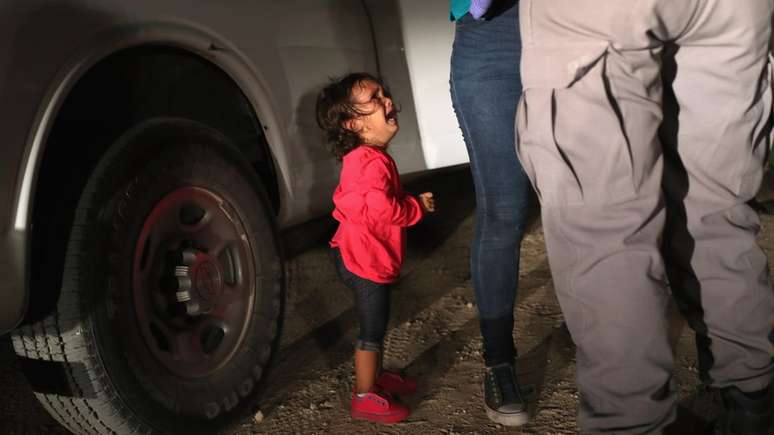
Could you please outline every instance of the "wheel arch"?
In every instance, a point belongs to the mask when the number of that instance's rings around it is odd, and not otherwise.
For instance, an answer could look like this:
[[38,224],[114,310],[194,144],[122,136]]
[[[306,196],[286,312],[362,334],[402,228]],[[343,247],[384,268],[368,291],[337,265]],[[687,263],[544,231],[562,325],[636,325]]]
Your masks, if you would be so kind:
[[50,293],[61,284],[61,269],[70,226],[80,193],[96,163],[113,142],[132,125],[155,116],[184,117],[210,125],[234,142],[259,175],[266,188],[276,216],[281,209],[280,199],[287,190],[281,170],[281,138],[278,133],[267,86],[245,57],[225,41],[208,32],[176,24],[156,24],[123,28],[102,36],[95,44],[74,57],[47,94],[30,137],[16,204],[14,221],[16,228],[29,230],[27,284],[29,299],[26,320],[34,320],[50,311],[57,298]]

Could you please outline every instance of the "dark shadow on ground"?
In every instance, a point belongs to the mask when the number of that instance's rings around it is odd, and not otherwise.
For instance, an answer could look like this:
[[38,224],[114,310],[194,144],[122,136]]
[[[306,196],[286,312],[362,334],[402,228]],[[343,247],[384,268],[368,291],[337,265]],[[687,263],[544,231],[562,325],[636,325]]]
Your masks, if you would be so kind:
[[[407,192],[414,194],[432,190],[439,205],[436,213],[428,214],[422,222],[408,229],[408,245],[405,264],[409,265],[416,260],[428,255],[447,239],[472,210],[475,202],[473,194],[472,181],[468,165],[462,165],[454,167],[441,169],[422,174],[404,176],[404,186]],[[286,260],[290,260],[308,251],[326,247],[337,227],[337,222],[329,215],[286,229],[281,236],[282,247]],[[314,349],[329,349],[341,340],[345,333],[357,325],[354,308],[349,308],[335,318],[323,324],[292,345],[279,356],[280,364],[287,360],[296,360],[300,356],[295,356],[299,349],[308,349],[310,340],[315,343]],[[404,277],[410,273],[407,266],[402,273]],[[336,364],[341,362],[335,359],[329,364]]]
[[[412,263],[428,256],[444,242],[474,209],[474,199],[471,176],[467,164],[430,172],[425,174],[405,177],[404,185],[407,191],[414,194],[432,190],[438,205],[438,212],[429,215],[419,224],[408,229],[408,244],[402,280],[406,280],[411,274]],[[350,307],[335,318],[323,324],[283,350],[277,359],[277,364],[281,369],[275,370],[264,385],[263,392],[266,399],[261,407],[265,415],[281,402],[281,397],[303,383],[303,372],[312,373],[311,366],[318,367],[322,365],[332,367],[342,363],[351,357],[351,342],[343,338],[355,330],[357,323],[354,307]],[[325,247],[336,229],[336,222],[329,216],[291,228],[283,233],[282,238],[286,258],[291,259],[310,250]],[[392,322],[398,323],[412,317],[443,294],[433,293],[424,297],[418,293],[409,310],[394,310]],[[394,293],[393,299],[399,296]]]
[[0,383],[1,387],[0,392],[0,429],[0,434],[7,435],[67,435],[71,433],[56,422],[43,408],[35,398],[28,382],[22,374],[21,368],[12,348],[9,335],[0,336]]
[[683,399],[678,403],[676,420],[664,432],[665,435],[703,435],[712,433],[710,430],[719,409],[719,396],[713,391],[707,388],[702,387],[698,387],[694,393]]
[[[404,185],[407,191],[416,194],[427,191],[432,191],[439,207],[436,213],[427,215],[423,221],[408,230],[408,245],[402,278],[398,285],[412,279],[413,270],[423,259],[431,256],[454,232],[469,215],[474,212],[475,200],[471,175],[467,164],[413,177],[405,177]],[[284,397],[303,386],[307,377],[311,376],[322,368],[332,368],[344,363],[351,358],[352,347],[350,335],[355,333],[357,322],[354,307],[350,307],[335,318],[323,324],[283,350],[277,360],[278,369],[274,370],[262,389],[265,398],[261,407],[263,414],[267,416],[282,402]],[[460,329],[425,351],[405,369],[411,374],[427,369],[431,371],[430,377],[441,377],[450,369],[453,362],[447,356],[458,351],[460,334],[472,338],[478,333],[478,320],[467,323]],[[325,246],[336,228],[335,221],[325,218],[289,230],[283,236],[286,253],[289,256]],[[409,296],[401,296],[399,291],[393,292],[392,325],[400,324],[410,319],[445,295],[446,291],[423,290],[411,293],[409,303],[404,302],[397,306],[396,299],[403,299]],[[546,349],[540,348],[528,354],[534,361],[527,365],[545,368]],[[535,200],[529,223],[529,229],[534,229],[538,221],[538,209]],[[469,268],[464,266],[464,276],[457,276],[460,285],[469,279]],[[537,279],[549,280],[551,275],[531,277],[529,275],[521,278],[526,281]],[[524,297],[541,286],[532,286],[522,290]],[[538,376],[540,384],[543,378],[542,372]],[[536,274],[543,274],[538,267]]]
[[[407,177],[411,180],[404,184],[408,192],[417,193],[432,191],[439,205],[436,213],[428,214],[424,220],[408,230],[408,244],[403,275],[404,279],[410,272],[410,265],[418,259],[428,256],[449,237],[460,224],[473,210],[474,202],[471,174],[467,165],[434,171],[420,176]],[[328,216],[289,229],[282,234],[283,251],[288,260],[310,250],[326,246],[336,229],[336,221]],[[356,322],[354,309],[350,308],[336,318],[329,321],[319,327],[284,352],[292,354],[294,348],[304,348],[308,340],[314,340],[317,344],[316,348],[327,349],[339,341],[345,332],[351,330]],[[418,311],[425,307],[416,307]]]

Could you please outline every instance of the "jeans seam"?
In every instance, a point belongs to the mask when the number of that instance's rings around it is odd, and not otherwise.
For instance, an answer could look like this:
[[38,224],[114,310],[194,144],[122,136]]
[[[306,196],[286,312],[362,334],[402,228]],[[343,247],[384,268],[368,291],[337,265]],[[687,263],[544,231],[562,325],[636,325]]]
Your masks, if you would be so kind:
[[[470,157],[471,165],[471,170],[474,180],[479,178],[478,171],[478,167],[476,163],[477,159],[477,155],[476,148],[469,133],[470,129],[464,112],[458,109],[459,107],[453,69],[452,68],[450,82],[452,93],[452,97],[453,107],[461,123],[461,128],[464,140],[468,145],[468,152],[474,156]],[[480,206],[485,210],[487,208],[486,199],[486,192],[483,183],[476,183],[475,187],[478,191],[476,193],[476,209]],[[471,264],[475,269],[477,277],[481,269],[479,262],[481,258],[477,258],[476,264],[473,263],[471,255]],[[478,226],[482,234],[478,234],[479,239],[483,237],[484,228]],[[471,270],[471,276],[473,276],[473,270]],[[483,204],[478,204],[480,200]]]

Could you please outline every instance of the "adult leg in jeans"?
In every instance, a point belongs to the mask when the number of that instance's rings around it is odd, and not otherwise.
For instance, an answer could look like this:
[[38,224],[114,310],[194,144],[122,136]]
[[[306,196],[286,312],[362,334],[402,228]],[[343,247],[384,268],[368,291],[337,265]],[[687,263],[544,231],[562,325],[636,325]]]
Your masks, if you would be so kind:
[[[513,340],[513,309],[518,282],[519,250],[527,219],[529,196],[529,182],[513,150],[515,113],[521,89],[518,67],[519,63],[520,41],[518,30],[518,8],[512,0],[502,13],[486,21],[477,21],[466,15],[457,22],[451,64],[451,91],[453,103],[469,154],[476,195],[476,227],[471,249],[471,272],[479,313],[479,319],[484,345],[484,359],[487,367],[500,367],[496,370],[507,383],[511,383],[513,362],[516,355]],[[527,414],[523,414],[514,424],[522,423]],[[488,372],[489,377],[494,381],[495,375]],[[497,406],[488,402],[489,409]],[[489,386],[496,389],[496,385],[490,382]]]
[[[666,309],[669,297],[664,262],[658,250],[667,211],[661,193],[663,153],[657,132],[662,121],[661,62],[665,40],[679,43],[688,33],[716,37],[699,42],[707,47],[734,45],[734,40],[714,31],[748,29],[747,25],[732,25],[731,11],[740,4],[728,0],[658,1],[630,3],[608,2],[604,9],[594,0],[522,0],[523,78],[525,90],[519,117],[519,153],[543,203],[543,222],[555,287],[572,335],[578,347],[577,380],[581,396],[579,424],[586,433],[657,434],[674,418],[676,397],[672,379],[673,359],[667,338]],[[771,368],[759,358],[766,354],[771,364],[771,350],[760,333],[765,327],[754,327],[754,333],[729,322],[728,327],[743,333],[729,338],[751,351],[745,373],[750,383],[762,384]],[[739,287],[756,280],[762,270],[757,263],[746,271],[735,267]],[[754,69],[751,59],[710,50],[702,55],[705,60],[714,56]],[[766,0],[755,0],[740,7],[749,17],[763,13]],[[729,232],[722,236],[730,245],[715,249],[737,249],[740,235]],[[683,107],[685,112],[713,107],[727,109],[725,101],[702,103],[704,107]],[[692,125],[688,139],[700,143],[703,125]],[[685,75],[687,89],[704,85],[700,76]],[[752,287],[741,291],[767,305],[766,298]],[[703,149],[693,159],[712,158],[719,149]],[[720,29],[691,28],[711,18]],[[709,177],[736,178],[725,167]],[[750,150],[736,147],[736,152],[748,163]],[[748,107],[756,106],[755,92],[746,94]],[[771,320],[771,308],[763,308]],[[727,221],[727,230],[737,224]],[[758,76],[752,86],[761,84]]]

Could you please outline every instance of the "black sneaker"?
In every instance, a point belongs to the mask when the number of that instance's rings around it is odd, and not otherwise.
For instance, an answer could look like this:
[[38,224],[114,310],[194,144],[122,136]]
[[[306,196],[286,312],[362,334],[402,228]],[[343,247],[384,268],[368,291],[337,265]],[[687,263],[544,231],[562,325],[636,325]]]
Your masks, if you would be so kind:
[[728,387],[720,390],[720,395],[722,399],[722,410],[714,431],[715,435],[765,435],[774,434],[774,387],[751,394],[745,394],[735,387]]
[[512,364],[502,364],[487,368],[483,385],[486,413],[491,421],[507,426],[519,426],[527,423],[529,419],[527,403],[524,399],[517,382]]

